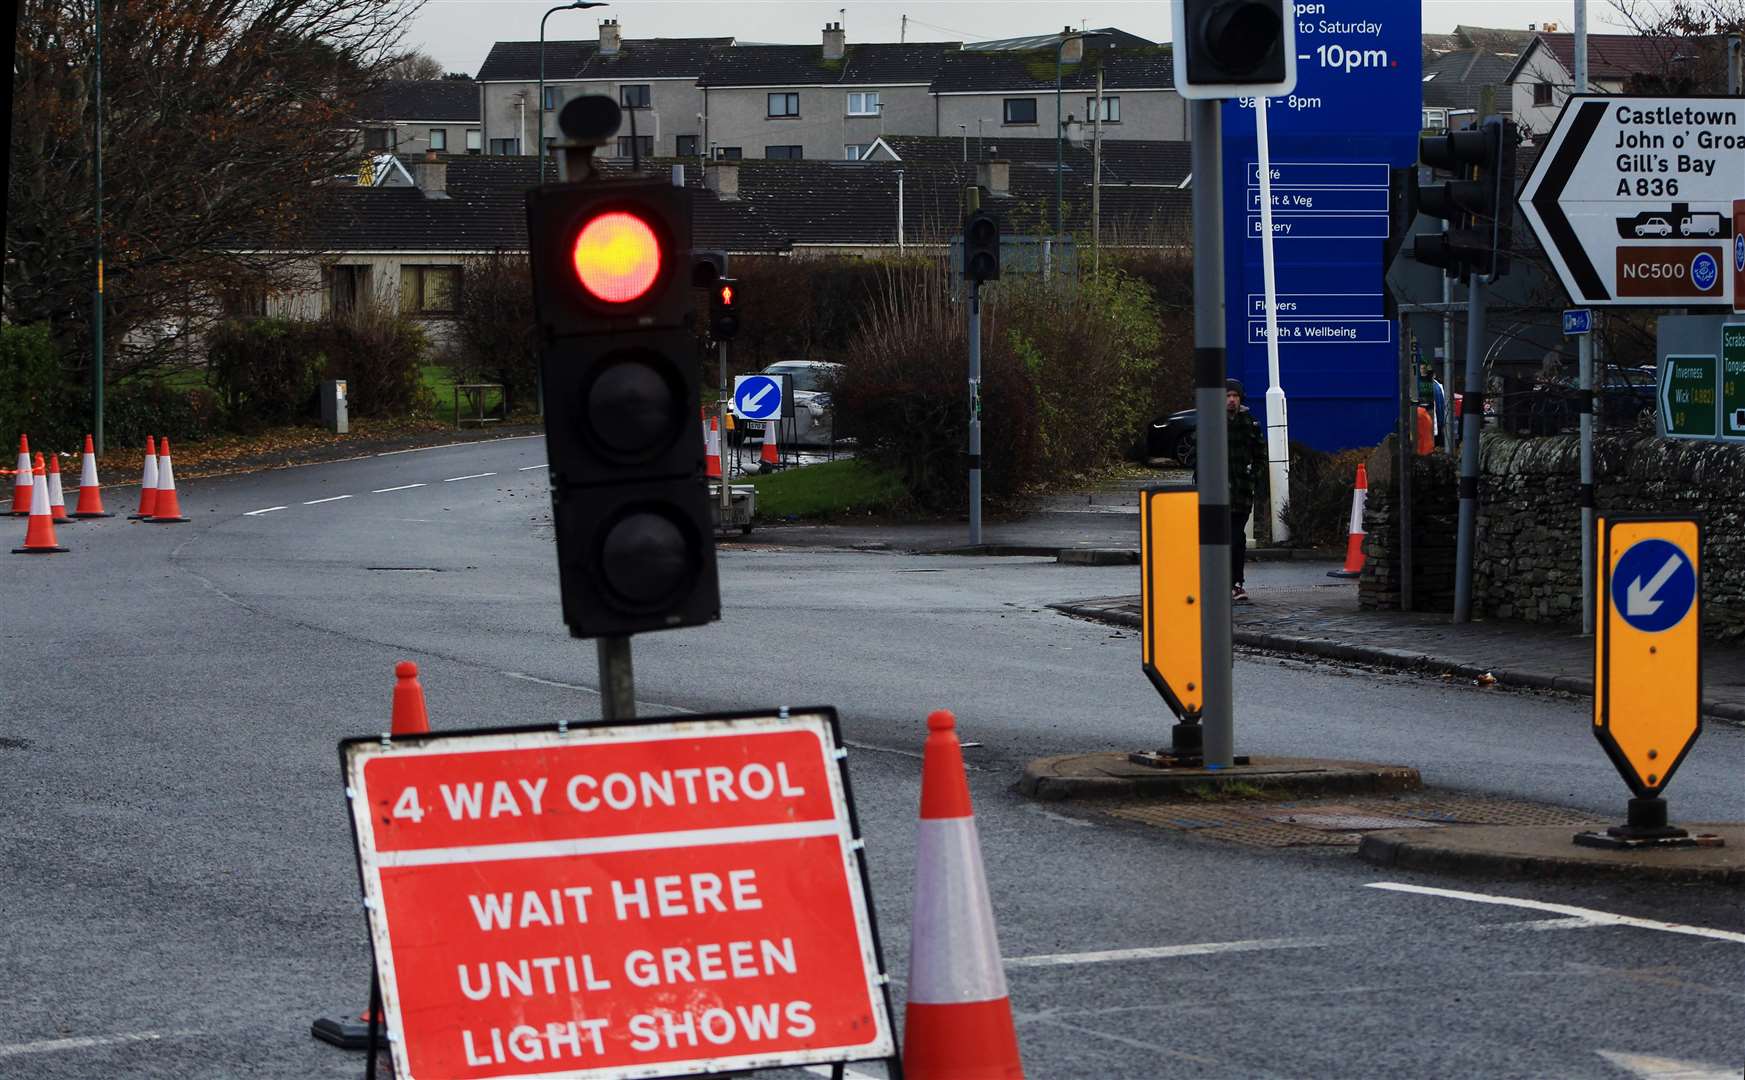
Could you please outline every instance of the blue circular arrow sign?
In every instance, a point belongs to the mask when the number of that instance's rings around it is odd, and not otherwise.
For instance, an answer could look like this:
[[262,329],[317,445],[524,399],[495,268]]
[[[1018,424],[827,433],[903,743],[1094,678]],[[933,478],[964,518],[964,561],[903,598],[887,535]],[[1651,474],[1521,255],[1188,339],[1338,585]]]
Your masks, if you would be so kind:
[[1617,563],[1611,579],[1611,604],[1630,626],[1645,633],[1660,633],[1675,627],[1686,618],[1695,602],[1697,583],[1690,557],[1678,546],[1663,539],[1641,540],[1627,549]]
[[768,376],[756,375],[742,378],[736,385],[734,403],[736,413],[744,420],[766,420],[778,418],[782,411],[782,394],[780,380]]
[[1736,235],[1734,246],[1734,257],[1736,270],[1745,274],[1745,231]]

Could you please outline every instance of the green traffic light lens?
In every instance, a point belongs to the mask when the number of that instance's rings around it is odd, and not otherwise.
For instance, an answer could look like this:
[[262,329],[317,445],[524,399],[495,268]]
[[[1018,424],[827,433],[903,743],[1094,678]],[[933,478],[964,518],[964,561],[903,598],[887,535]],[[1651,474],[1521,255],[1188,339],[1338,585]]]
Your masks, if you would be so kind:
[[1204,46],[1219,66],[1237,76],[1246,75],[1260,68],[1278,47],[1283,28],[1279,13],[1274,5],[1250,0],[1233,0],[1216,8],[1207,19],[1204,29]]
[[685,529],[657,507],[632,507],[607,529],[600,551],[601,580],[607,594],[620,606],[634,612],[662,611],[687,594],[693,585],[698,563],[696,547]]
[[633,464],[653,459],[668,450],[683,431],[685,388],[673,366],[654,354],[640,351],[608,358],[583,389],[589,427],[587,436],[602,455],[623,464]]

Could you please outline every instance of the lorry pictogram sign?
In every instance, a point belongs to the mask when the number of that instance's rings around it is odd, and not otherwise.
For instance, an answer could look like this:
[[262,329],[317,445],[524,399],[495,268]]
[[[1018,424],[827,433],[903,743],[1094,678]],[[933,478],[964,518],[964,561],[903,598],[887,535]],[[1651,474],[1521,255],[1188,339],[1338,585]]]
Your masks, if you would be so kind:
[[1145,489],[1141,494],[1142,518],[1142,668],[1177,717],[1183,720],[1200,715],[1204,702],[1199,531],[1199,506],[1197,490],[1191,485],[1169,485]]

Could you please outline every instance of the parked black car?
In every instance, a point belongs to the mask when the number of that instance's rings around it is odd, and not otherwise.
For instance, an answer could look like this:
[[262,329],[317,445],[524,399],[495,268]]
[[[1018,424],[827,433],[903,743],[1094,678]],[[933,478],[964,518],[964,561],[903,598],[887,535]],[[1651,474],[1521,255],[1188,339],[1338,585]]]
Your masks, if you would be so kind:
[[1172,458],[1187,468],[1194,468],[1197,460],[1197,412],[1191,409],[1174,413],[1150,424],[1144,433],[1143,450],[1146,458]]

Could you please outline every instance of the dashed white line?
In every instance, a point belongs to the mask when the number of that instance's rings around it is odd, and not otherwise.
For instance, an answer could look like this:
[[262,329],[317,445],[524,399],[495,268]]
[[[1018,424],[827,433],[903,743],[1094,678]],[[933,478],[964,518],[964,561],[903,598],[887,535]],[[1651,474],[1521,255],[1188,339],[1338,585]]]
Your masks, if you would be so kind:
[[1230,953],[1325,947],[1346,942],[1341,938],[1287,938],[1205,943],[1077,953],[1039,955],[1004,959],[1005,966],[1018,968],[1064,966]]
[[1461,900],[1482,904],[1512,907],[1558,914],[1579,919],[1593,926],[1623,926],[1745,944],[1745,933],[1672,923],[1637,917],[1621,915],[1582,907],[1509,897],[1390,882],[1367,883],[1368,888]]
[[274,506],[266,508],[260,509],[244,513],[244,516],[257,516],[288,508],[285,506]]
[[8,1045],[0,1045],[0,1058],[42,1053],[50,1053],[122,1044],[159,1041],[168,1037],[180,1037],[195,1034],[191,1032],[143,1032],[110,1036],[69,1038]]
[[446,483],[455,482],[477,478],[482,478],[498,475],[494,472],[483,472],[485,473],[472,474],[451,478],[446,478],[442,482]]
[[347,494],[314,500],[306,501],[302,504],[307,506],[316,505],[349,499],[354,496]]
[[533,465],[533,466],[522,467],[516,471],[531,471],[537,469],[546,469],[550,466],[546,464]]
[[[429,446],[382,452],[378,452],[375,456],[392,456],[467,445],[475,445],[474,441],[454,442]],[[543,434],[535,435],[507,436],[481,441],[490,442],[518,441],[528,439],[544,438]]]
[[388,493],[419,488],[427,485],[421,482],[380,489],[375,489],[370,493]]

